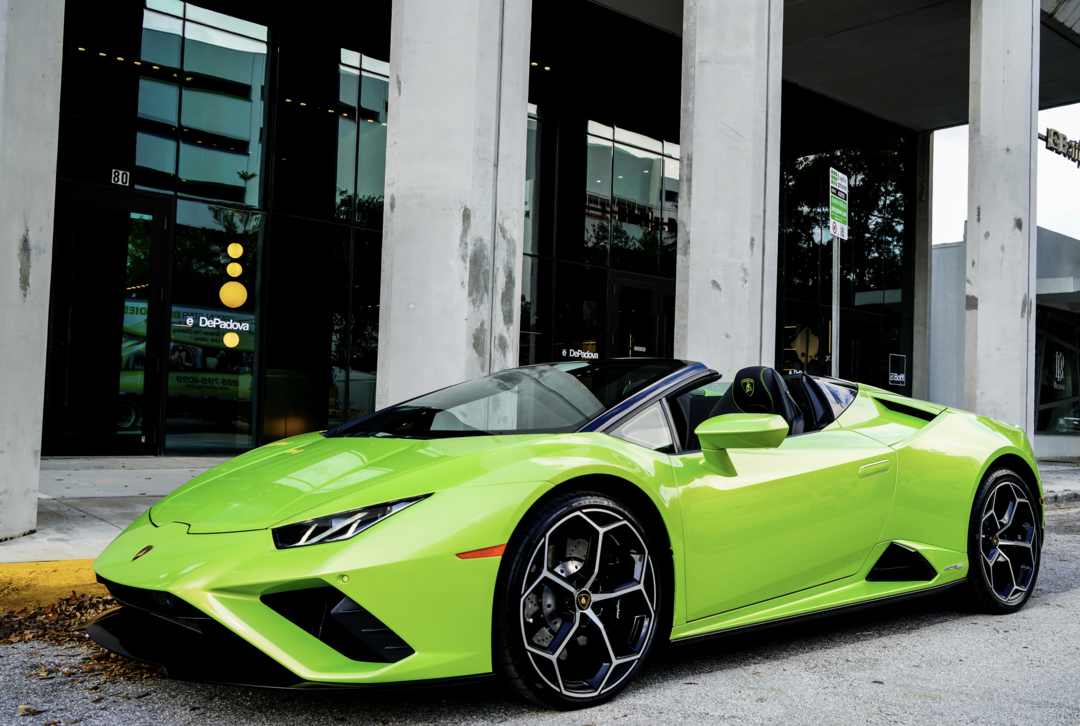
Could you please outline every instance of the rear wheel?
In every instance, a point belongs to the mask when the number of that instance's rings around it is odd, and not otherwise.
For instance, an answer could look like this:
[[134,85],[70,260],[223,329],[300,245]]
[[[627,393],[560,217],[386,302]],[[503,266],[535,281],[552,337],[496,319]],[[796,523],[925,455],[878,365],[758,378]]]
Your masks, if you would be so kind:
[[629,509],[612,498],[594,492],[576,492],[551,499],[529,514],[521,523],[505,552],[499,575],[493,625],[493,652],[495,668],[515,691],[533,703],[565,709],[581,708],[607,701],[626,686],[644,663],[653,641],[661,605],[660,579],[656,572],[647,531]]
[[968,553],[971,570],[968,577],[969,592],[973,603],[978,609],[995,614],[1006,614],[1018,611],[1025,605],[1034,589],[1040,562],[1041,534],[1038,502],[1026,481],[1011,469],[1000,467],[987,472],[977,493],[970,520]]

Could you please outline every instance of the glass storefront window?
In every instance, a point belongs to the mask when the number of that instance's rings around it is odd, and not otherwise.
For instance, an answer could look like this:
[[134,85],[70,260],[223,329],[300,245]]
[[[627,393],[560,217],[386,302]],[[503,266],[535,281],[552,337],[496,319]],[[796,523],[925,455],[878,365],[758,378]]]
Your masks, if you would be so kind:
[[663,165],[661,154],[621,144],[614,144],[614,174],[613,185],[615,201],[614,222],[612,226],[610,264],[612,268],[654,275],[658,272],[661,224],[660,205],[663,194]]
[[214,205],[183,200],[177,202],[177,218],[172,270],[172,305],[168,363],[165,448],[172,451],[245,450],[254,447],[256,411],[253,387],[257,367],[264,215]]
[[580,253],[582,261],[595,264],[606,265],[608,261],[608,247],[610,234],[612,207],[612,181],[611,177],[613,149],[613,142],[590,135],[586,137],[585,220],[583,240]]
[[530,111],[527,123],[526,156],[526,173],[525,186],[523,252],[527,254],[537,254],[539,250],[539,225],[541,216],[539,206],[540,191],[539,180],[540,150],[540,123],[536,116],[536,111],[534,106]]
[[608,353],[608,305],[609,299],[606,270],[602,268],[588,267],[570,263],[557,263],[556,268],[556,283],[553,301],[554,305],[553,356],[556,361],[606,357]]
[[254,207],[261,206],[261,181],[263,135],[265,112],[263,98],[267,68],[267,43],[188,20],[185,24],[184,42],[180,148],[178,171],[181,193],[205,198],[226,200]]
[[357,229],[354,233],[350,318],[351,322],[348,363],[349,379],[348,407],[346,413],[346,421],[374,411],[379,335],[381,256],[381,233]]
[[1080,315],[1067,311],[1038,306],[1036,320],[1036,431],[1041,433],[1062,434],[1080,434],[1080,348],[1076,347],[1077,334],[1080,329]]
[[520,306],[520,326],[519,365],[529,365],[553,360],[551,349],[551,323],[552,261],[527,254],[523,256],[522,279],[522,296]]

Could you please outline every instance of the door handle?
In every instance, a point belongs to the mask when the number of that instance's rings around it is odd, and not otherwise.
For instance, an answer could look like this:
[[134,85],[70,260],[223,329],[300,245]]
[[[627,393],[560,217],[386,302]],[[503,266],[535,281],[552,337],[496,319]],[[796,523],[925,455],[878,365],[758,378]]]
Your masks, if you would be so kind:
[[890,463],[887,459],[881,461],[861,466],[858,471],[859,478],[865,478],[887,472],[890,467]]

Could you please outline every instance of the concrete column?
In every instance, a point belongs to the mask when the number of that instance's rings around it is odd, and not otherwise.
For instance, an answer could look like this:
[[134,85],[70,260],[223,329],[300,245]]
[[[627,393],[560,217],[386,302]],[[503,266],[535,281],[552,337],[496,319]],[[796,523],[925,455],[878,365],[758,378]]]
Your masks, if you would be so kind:
[[1036,259],[1036,157],[1040,34],[1038,0],[972,0],[969,106],[969,175],[965,315],[965,364],[964,405],[968,410],[1023,426],[1030,435],[1033,431],[1034,373],[1034,318]]
[[34,531],[36,522],[51,265],[64,7],[64,0],[39,0],[32,2],[7,2],[0,4],[0,216],[0,370],[5,375],[0,391],[0,541]]
[[395,0],[393,5],[378,372],[376,403],[378,408],[441,387],[516,365],[517,361],[527,122],[527,96],[531,16],[531,0]]
[[918,182],[915,212],[914,249],[913,358],[911,367],[912,397],[927,401],[930,397],[931,363],[931,339],[932,253],[933,147],[933,132],[923,132],[918,135],[916,172]]
[[782,0],[686,0],[684,4],[681,136],[682,167],[678,240],[675,355],[709,364],[730,380],[741,367],[759,364],[775,365],[777,248],[780,116],[783,7]]

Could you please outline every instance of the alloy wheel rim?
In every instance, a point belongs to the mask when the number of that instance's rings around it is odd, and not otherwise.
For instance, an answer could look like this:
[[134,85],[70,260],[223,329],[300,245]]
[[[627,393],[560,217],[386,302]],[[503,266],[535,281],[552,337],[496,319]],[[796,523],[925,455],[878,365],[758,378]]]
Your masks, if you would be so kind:
[[980,548],[983,575],[989,588],[1000,602],[1006,605],[1014,605],[1022,601],[1028,593],[1033,581],[1038,556],[1036,519],[1030,502],[1018,484],[1010,480],[997,485],[987,498],[982,514]]
[[655,572],[641,533],[625,518],[608,509],[590,508],[567,515],[551,526],[533,552],[520,595],[519,618],[524,645],[536,673],[550,687],[571,698],[591,697],[609,691],[625,681],[642,655],[655,626],[656,582]]

